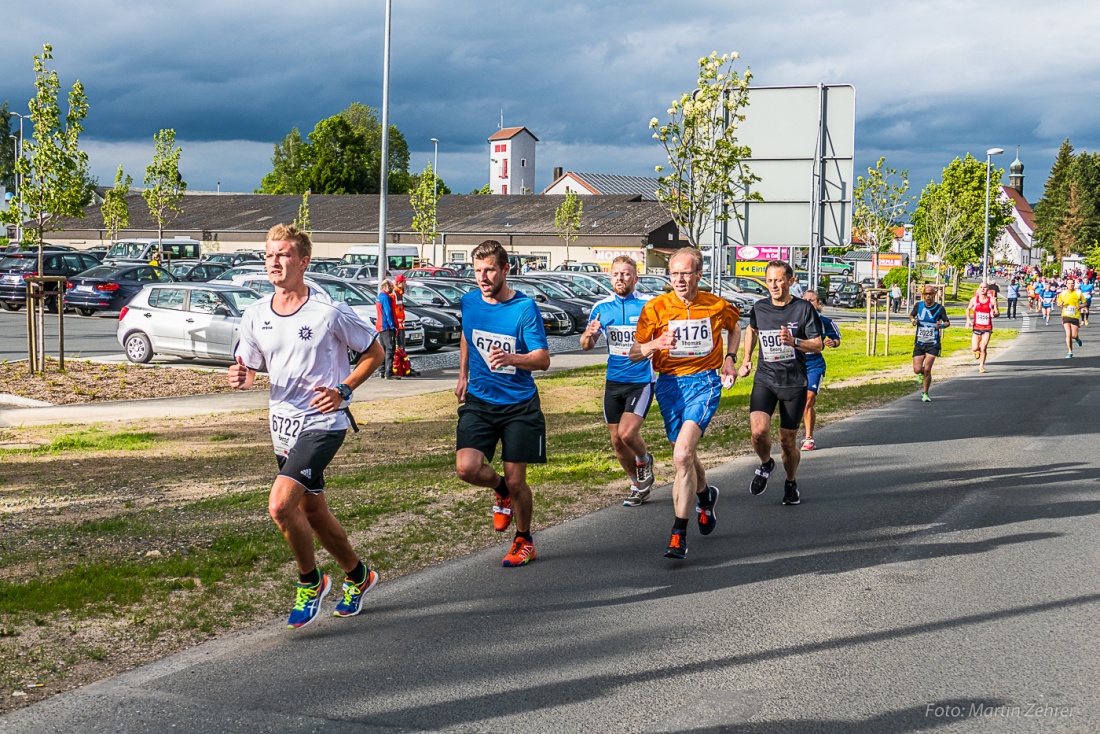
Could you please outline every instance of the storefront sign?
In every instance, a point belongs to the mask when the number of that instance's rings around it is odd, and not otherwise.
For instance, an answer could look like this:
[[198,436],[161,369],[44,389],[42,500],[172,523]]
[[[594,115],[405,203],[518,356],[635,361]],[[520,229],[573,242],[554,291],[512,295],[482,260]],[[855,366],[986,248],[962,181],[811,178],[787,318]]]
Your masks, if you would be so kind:
[[776,247],[764,246],[760,247],[748,246],[736,247],[736,256],[738,260],[759,260],[763,261],[780,260],[789,261],[790,248],[786,247]]
[[736,263],[735,276],[756,277],[760,278],[765,277],[769,260],[752,261],[738,260]]

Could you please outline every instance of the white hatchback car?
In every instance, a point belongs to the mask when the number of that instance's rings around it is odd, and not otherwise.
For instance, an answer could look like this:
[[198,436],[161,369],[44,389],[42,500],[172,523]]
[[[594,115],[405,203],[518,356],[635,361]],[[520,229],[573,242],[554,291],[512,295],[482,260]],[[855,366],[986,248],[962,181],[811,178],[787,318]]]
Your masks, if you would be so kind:
[[156,354],[203,358],[232,362],[239,338],[241,315],[246,308],[262,298],[261,294],[247,288],[230,284],[167,282],[146,286],[121,310],[116,335],[130,362],[146,363]]

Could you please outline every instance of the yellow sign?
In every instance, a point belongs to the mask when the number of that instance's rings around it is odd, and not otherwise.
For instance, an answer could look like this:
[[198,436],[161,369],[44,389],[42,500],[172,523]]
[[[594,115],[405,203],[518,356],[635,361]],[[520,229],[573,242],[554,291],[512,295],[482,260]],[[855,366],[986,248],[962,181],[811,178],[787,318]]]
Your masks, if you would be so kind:
[[736,261],[735,276],[756,277],[765,277],[768,261]]

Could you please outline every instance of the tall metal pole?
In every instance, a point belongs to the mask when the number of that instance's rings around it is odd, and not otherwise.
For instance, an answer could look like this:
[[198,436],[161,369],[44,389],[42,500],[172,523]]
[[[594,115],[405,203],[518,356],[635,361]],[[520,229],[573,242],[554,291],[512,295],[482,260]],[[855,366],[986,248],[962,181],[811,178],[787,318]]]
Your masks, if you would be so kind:
[[387,235],[388,158],[389,154],[389,137],[388,133],[389,101],[390,55],[391,20],[392,0],[386,0],[384,28],[384,46],[383,89],[381,119],[382,130],[380,188],[378,282],[379,295],[382,293],[382,284],[388,272],[388,257],[386,245]]
[[437,261],[435,257],[436,254],[435,249],[438,233],[438,152],[439,140],[435,137],[430,140],[434,145],[433,180],[433,264],[437,263],[442,264],[442,257]]
[[[23,187],[22,174],[17,172],[16,175],[16,187],[18,211],[20,216],[17,222],[16,237],[18,243],[22,246],[23,234],[23,217],[22,194]],[[16,149],[16,163],[22,158],[23,144],[23,121],[28,117],[12,111],[11,115],[19,118],[19,132]]]
[[1003,154],[1004,150],[999,148],[992,148],[987,150],[987,170],[986,185],[984,194],[985,198],[985,211],[984,234],[982,282],[988,282],[989,248],[989,208],[991,173],[991,156]]

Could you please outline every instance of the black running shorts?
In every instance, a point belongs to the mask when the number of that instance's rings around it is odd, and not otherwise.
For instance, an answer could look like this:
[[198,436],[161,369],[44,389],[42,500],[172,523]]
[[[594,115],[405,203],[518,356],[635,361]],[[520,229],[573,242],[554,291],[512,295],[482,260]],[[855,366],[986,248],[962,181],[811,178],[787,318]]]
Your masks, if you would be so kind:
[[942,347],[939,343],[933,344],[927,344],[919,342],[915,342],[913,353],[914,358],[926,355],[931,355],[937,357],[941,356]]
[[457,450],[470,448],[481,452],[489,462],[494,458],[497,443],[501,443],[501,457],[503,461],[511,463],[541,464],[546,462],[545,436],[547,431],[538,393],[528,402],[510,405],[500,405],[489,403],[468,395],[464,404],[459,406],[456,445]]
[[780,411],[780,427],[789,430],[797,430],[802,420],[807,400],[807,388],[800,387],[777,388],[755,381],[753,386],[750,398],[750,412],[766,412],[769,416],[773,415],[778,404]]
[[607,381],[605,387],[604,400],[603,404],[605,423],[610,424],[619,424],[624,413],[631,413],[645,418],[652,403],[654,395],[653,384],[649,382],[641,383],[627,383],[612,381]]
[[283,476],[291,479],[305,487],[308,493],[319,494],[324,490],[324,471],[333,458],[345,439],[346,430],[337,431],[304,431],[285,457],[276,455],[279,468],[278,476]]
[[1078,317],[1070,317],[1062,316],[1062,324],[1068,324],[1076,326],[1080,326],[1080,321]]

